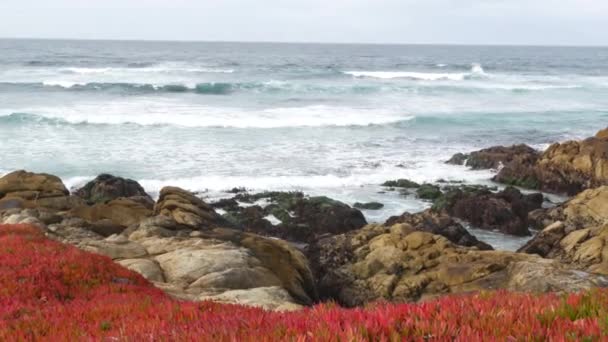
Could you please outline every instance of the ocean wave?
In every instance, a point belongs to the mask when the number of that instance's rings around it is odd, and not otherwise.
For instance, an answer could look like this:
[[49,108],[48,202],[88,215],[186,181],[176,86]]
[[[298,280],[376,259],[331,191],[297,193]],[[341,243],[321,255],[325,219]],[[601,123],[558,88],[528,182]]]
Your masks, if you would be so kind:
[[131,67],[123,68],[125,67],[66,67],[58,69],[60,73],[81,75],[94,74],[105,74],[144,73],[234,73],[235,69],[230,69],[207,67],[181,66],[165,65],[159,65],[157,66]]
[[424,72],[402,71],[346,71],[343,73],[354,77],[361,78],[395,79],[399,78],[428,81],[437,81],[441,80],[460,81],[473,77],[485,76],[487,75],[480,64],[473,63],[469,72],[461,73],[444,73]]
[[[110,103],[102,107],[93,105],[89,106],[84,105],[72,107],[39,109],[12,111],[4,115],[0,114],[0,124],[28,124],[33,123],[55,125],[122,125],[157,126],[175,126],[195,128],[259,128],[263,129],[293,127],[321,127],[328,126],[339,127],[381,125],[396,123],[414,119],[414,116],[401,114],[399,112],[381,109],[367,109],[347,108],[322,105],[299,107],[272,108],[261,110],[249,110],[238,108],[185,107],[178,104],[168,105],[161,105],[157,108],[148,104]],[[173,108],[172,112],[167,112],[167,108]]]

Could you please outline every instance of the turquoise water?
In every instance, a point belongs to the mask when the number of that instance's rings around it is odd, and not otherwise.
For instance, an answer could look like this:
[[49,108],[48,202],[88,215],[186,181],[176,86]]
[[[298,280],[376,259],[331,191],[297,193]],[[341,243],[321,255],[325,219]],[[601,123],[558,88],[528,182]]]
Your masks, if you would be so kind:
[[22,168],[59,174],[71,187],[104,171],[138,179],[153,195],[164,184],[178,185],[214,196],[231,187],[242,186],[254,189],[297,189],[331,196],[350,202],[378,199],[388,205],[384,211],[365,213],[370,220],[383,220],[386,216],[421,209],[429,204],[395,195],[377,194],[379,182],[404,176],[419,181],[434,181],[441,178],[483,182],[492,175],[488,172],[473,172],[441,163],[453,153],[499,144],[526,143],[542,148],[555,141],[588,136],[608,124],[608,48],[418,46],[135,42],[0,40],[0,173]]

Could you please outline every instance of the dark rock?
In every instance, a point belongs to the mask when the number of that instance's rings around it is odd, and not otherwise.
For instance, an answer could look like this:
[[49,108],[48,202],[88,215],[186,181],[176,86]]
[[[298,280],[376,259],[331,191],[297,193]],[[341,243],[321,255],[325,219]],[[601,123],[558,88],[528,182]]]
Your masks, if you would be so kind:
[[541,208],[543,201],[542,194],[523,195],[520,191],[513,187],[509,187],[499,193],[494,193],[484,187],[456,187],[447,191],[435,204],[434,210],[444,210],[452,216],[468,221],[474,226],[482,229],[497,230],[507,234],[522,236],[530,235],[528,213]]
[[384,182],[381,186],[396,188],[417,188],[421,185],[415,182],[414,182],[407,179],[400,179],[396,180],[393,180]]
[[476,247],[481,250],[489,250],[494,249],[488,244],[478,240],[475,236],[471,234],[460,224],[444,212],[439,212],[432,210],[427,210],[422,212],[413,214],[405,213],[400,216],[394,216],[389,218],[385,223],[386,226],[392,226],[396,224],[407,224],[417,231],[422,231],[443,236],[452,242],[461,246]]
[[430,184],[423,184],[417,189],[416,193],[418,198],[428,200],[434,200],[440,197],[442,194],[440,187]]
[[464,165],[469,156],[468,154],[460,153],[456,153],[458,154],[454,154],[448,161],[446,161],[447,164],[460,165]]
[[354,204],[354,208],[368,210],[378,210],[383,208],[384,206],[384,204],[377,202],[375,202],[361,203],[358,202]]
[[139,183],[133,180],[114,176],[107,174],[101,174],[81,188],[76,191],[75,195],[84,199],[89,204],[102,203],[122,197],[139,197],[142,202],[145,198],[145,203],[152,203],[152,207],[154,202]]
[[[266,192],[258,194],[238,194],[233,200],[245,203],[253,204],[259,201],[264,201],[268,204],[264,207],[257,205],[251,205],[247,207],[234,207],[231,202],[224,201],[221,205],[227,212],[224,217],[238,227],[246,231],[268,236],[283,238],[290,241],[307,243],[315,240],[320,236],[327,234],[338,234],[360,228],[366,224],[365,218],[359,210],[352,208],[345,204],[326,197],[308,197],[298,192]],[[270,214],[281,222],[277,224],[273,224],[267,219]]]

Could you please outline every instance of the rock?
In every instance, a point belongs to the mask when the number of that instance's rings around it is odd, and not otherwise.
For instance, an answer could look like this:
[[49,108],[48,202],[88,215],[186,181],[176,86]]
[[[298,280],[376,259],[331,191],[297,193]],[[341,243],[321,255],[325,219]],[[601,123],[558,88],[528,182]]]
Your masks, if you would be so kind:
[[483,251],[454,245],[444,237],[414,230],[406,225],[385,226],[369,225],[360,230],[332,237],[319,241],[319,250],[316,260],[320,275],[319,288],[322,298],[334,298],[341,304],[349,307],[362,305],[379,300],[402,302],[424,300],[447,294],[499,289],[524,292],[551,291],[576,291],[601,286],[608,286],[608,279],[601,276],[571,270],[556,262],[535,256],[503,251]]
[[580,141],[571,141],[553,144],[541,155],[535,159],[519,158],[505,165],[495,178],[496,181],[531,188],[536,188],[547,192],[566,193],[570,195],[574,195],[585,189],[593,188],[603,185],[608,185],[608,138],[605,130],[601,130],[596,136]]
[[145,191],[141,185],[134,180],[117,177],[107,174],[101,174],[81,188],[77,190],[74,194],[83,199],[89,204],[103,203],[123,197],[139,197],[146,200],[145,202],[152,205],[148,209],[152,209],[154,202],[150,196]]
[[388,187],[405,188],[419,188],[421,184],[414,182],[407,179],[399,179],[397,180],[387,181],[382,184],[382,186]]
[[202,229],[208,229],[219,226],[226,221],[215,212],[213,208],[190,192],[180,188],[174,187],[165,187],[160,191],[160,195],[154,209],[155,214],[169,217],[179,224],[193,228]]
[[496,146],[465,154],[459,153],[453,156],[447,163],[452,164],[462,165],[466,163],[467,166],[475,170],[488,169],[497,169],[517,158],[538,158],[539,152],[527,145],[522,144],[507,147],[503,146]]
[[377,202],[372,202],[362,203],[358,202],[353,205],[354,208],[368,210],[378,210],[383,208],[384,206],[384,204]]
[[83,203],[77,197],[69,196],[69,191],[58,177],[51,175],[42,173],[38,174],[25,171],[15,171],[0,178],[0,205],[4,207],[33,208],[42,207],[57,210],[66,210]]
[[544,222],[553,221],[518,251],[554,259],[581,270],[608,275],[608,185],[584,191],[569,201],[557,207],[547,210],[544,216]]
[[143,276],[147,279],[154,282],[163,282],[165,281],[163,273],[161,269],[158,264],[154,261],[149,259],[125,259],[117,262],[127,268],[141,274]]
[[81,218],[94,225],[100,233],[107,232],[102,235],[109,235],[120,232],[130,225],[137,224],[146,218],[152,215],[152,211],[139,202],[129,198],[120,198],[104,203],[99,203],[92,206],[80,206],[73,209],[68,213],[69,216]]
[[280,287],[276,286],[270,287],[261,287],[245,290],[237,290],[227,291],[219,295],[199,297],[199,300],[210,300],[224,303],[260,307],[266,310],[281,311],[294,311],[302,309],[304,307],[295,303],[287,291]]
[[[367,223],[361,211],[350,207],[344,203],[325,197],[308,197],[301,193],[295,192],[266,192],[258,194],[239,194],[234,199],[237,205],[236,207],[232,201],[220,201],[217,205],[228,212],[223,216],[235,226],[243,230],[266,236],[276,237],[300,243],[309,243],[326,234],[337,234],[361,228]],[[250,204],[246,206],[239,206],[237,202]]]
[[517,188],[509,187],[502,191],[495,193],[485,188],[453,187],[444,194],[441,200],[436,202],[433,208],[437,210],[444,210],[451,215],[464,220],[481,229],[498,230],[506,234],[522,236],[530,235],[528,213],[541,208],[543,201],[543,194],[537,194],[523,195]]
[[429,184],[424,184],[419,187],[418,188],[416,192],[418,198],[428,200],[434,200],[440,197],[442,193],[439,187],[435,185]]
[[459,245],[464,246],[476,247],[481,250],[489,250],[493,249],[490,245],[479,240],[460,224],[451,217],[445,213],[439,212],[432,210],[428,210],[414,214],[405,213],[400,216],[394,216],[388,219],[385,224],[387,226],[393,226],[397,224],[406,224],[416,231],[422,231],[443,236],[452,242]]

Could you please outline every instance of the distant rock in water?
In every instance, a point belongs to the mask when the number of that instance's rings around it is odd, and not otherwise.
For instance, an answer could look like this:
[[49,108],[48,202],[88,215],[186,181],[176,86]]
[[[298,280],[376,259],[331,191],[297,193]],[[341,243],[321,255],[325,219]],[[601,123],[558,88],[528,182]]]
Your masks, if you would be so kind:
[[526,157],[531,158],[537,157],[541,153],[529,146],[522,144],[508,147],[498,146],[488,148],[466,154],[460,153],[456,154],[449,160],[445,163],[459,165],[465,165],[473,170],[490,169],[497,169],[502,165],[504,165],[518,158]]
[[364,203],[356,202],[353,206],[354,208],[368,210],[379,210],[383,208],[384,206],[384,204],[377,202],[370,202]]
[[421,184],[414,182],[407,179],[397,179],[399,180],[394,180],[383,182],[382,186],[388,187],[405,188],[419,188]]

